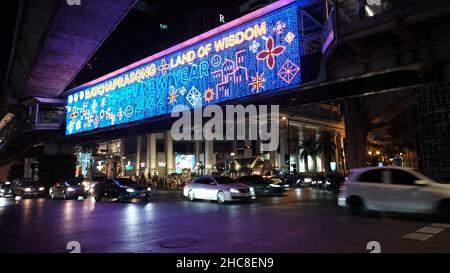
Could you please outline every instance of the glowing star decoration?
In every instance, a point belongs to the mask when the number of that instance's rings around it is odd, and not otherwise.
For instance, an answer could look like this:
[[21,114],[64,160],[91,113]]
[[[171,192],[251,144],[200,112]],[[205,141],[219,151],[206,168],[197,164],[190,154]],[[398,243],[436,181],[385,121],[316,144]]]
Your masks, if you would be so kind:
[[194,87],[192,87],[188,94],[187,93],[186,100],[194,107],[196,107],[198,102],[199,101],[201,97],[201,93]]
[[294,63],[287,59],[281,68],[278,73],[278,76],[283,79],[286,83],[290,84],[300,70],[299,66],[295,65]]
[[163,74],[161,75],[166,75],[168,70],[170,69],[170,64],[165,61],[167,60],[163,59],[162,58],[161,64],[158,68],[158,70]]
[[273,29],[274,32],[278,34],[282,34],[285,28],[286,28],[286,24],[280,21],[278,21]]
[[175,90],[174,90],[169,94],[168,101],[169,99],[169,104],[172,105],[174,105],[177,101],[177,94]]
[[106,97],[102,98],[101,102],[101,106],[104,107],[106,106],[106,98],[104,98]]
[[260,43],[255,40],[253,40],[249,47],[249,49],[252,53],[256,54],[260,46]]
[[209,89],[205,90],[204,97],[205,101],[208,103],[210,103],[214,98],[214,90],[211,88],[207,88]]
[[77,112],[77,108],[75,107],[73,107],[73,110],[71,114],[70,113],[70,118],[71,118],[74,123],[79,114],[79,112]]
[[264,74],[263,72],[260,76],[257,72],[255,77],[251,76],[251,83],[248,85],[252,87],[251,89],[251,93],[252,92],[256,91],[257,94],[260,90],[260,89],[264,89],[264,82],[267,80],[264,78]]
[[266,43],[266,50],[265,50],[261,52],[256,56],[257,60],[266,60],[266,63],[269,69],[273,69],[273,68],[275,64],[275,56],[277,56],[281,54],[287,49],[283,46],[276,46],[274,45],[274,41],[272,37],[269,37]]
[[290,44],[292,43],[292,42],[295,38],[295,34],[291,32],[288,32],[285,38],[285,41]]

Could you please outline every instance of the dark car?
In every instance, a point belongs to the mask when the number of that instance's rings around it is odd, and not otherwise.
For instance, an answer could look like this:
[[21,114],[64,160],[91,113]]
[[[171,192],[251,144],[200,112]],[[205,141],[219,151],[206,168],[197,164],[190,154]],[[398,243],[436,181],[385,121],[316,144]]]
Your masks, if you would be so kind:
[[18,196],[23,198],[28,197],[41,197],[45,195],[45,187],[38,182],[35,181],[31,179],[15,179],[12,183],[11,187],[13,196],[14,197]]
[[50,188],[49,192],[51,199],[61,198],[62,199],[78,199],[78,197],[82,197],[86,198],[87,197],[87,193],[85,189],[80,180],[67,180],[65,181],[59,182],[54,185]]
[[0,197],[12,197],[13,195],[13,193],[11,187],[11,183],[10,181],[6,181],[0,184]]
[[271,183],[273,182],[261,176],[257,175],[251,175],[249,176],[242,176],[236,179],[240,183],[241,183],[245,184],[254,188],[256,196],[257,195],[277,195],[281,194],[285,191],[283,187],[281,187],[277,184]]
[[95,185],[94,188],[93,194],[96,201],[100,201],[104,198],[116,198],[120,201],[130,200],[137,198],[141,199],[145,201],[149,199],[152,191],[150,187],[145,186],[134,183],[135,182],[128,178],[111,178],[109,179],[105,179]]

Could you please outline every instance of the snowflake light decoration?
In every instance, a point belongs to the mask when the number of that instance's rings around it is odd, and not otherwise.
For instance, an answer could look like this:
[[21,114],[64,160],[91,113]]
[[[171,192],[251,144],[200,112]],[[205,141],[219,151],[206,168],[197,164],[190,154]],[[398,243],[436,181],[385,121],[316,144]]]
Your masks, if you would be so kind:
[[298,66],[289,60],[286,60],[282,67],[281,68],[278,73],[278,76],[282,79],[287,83],[290,84],[300,70],[299,66]]
[[81,122],[79,119],[76,123],[75,127],[78,132],[80,130],[82,125],[81,126]]
[[255,77],[251,76],[251,83],[248,85],[252,87],[251,92],[254,92],[256,89],[256,93],[257,93],[261,90],[259,89],[264,89],[264,82],[267,80],[264,78],[264,74],[263,72],[260,76],[257,72]]
[[187,91],[185,86],[182,86],[179,91],[179,92],[183,97],[186,92]]
[[103,97],[101,101],[101,105],[103,108],[106,104],[106,97],[105,97],[104,98]]
[[249,47],[249,49],[252,53],[256,54],[260,46],[260,43],[255,40],[253,40]]
[[187,93],[186,100],[194,107],[196,106],[198,102],[201,97],[201,93],[194,87],[192,87],[188,94]]
[[278,35],[283,33],[284,29],[286,28],[286,24],[280,21],[278,21],[273,29],[274,32],[278,34]]

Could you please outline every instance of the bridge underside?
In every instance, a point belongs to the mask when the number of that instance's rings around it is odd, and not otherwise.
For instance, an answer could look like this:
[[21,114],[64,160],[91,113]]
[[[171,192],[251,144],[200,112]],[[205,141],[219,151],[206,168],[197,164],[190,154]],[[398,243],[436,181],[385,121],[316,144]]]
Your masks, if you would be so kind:
[[15,39],[16,45],[11,57],[11,64],[6,82],[5,91],[11,96],[11,100],[17,104],[29,97],[58,97],[69,84],[110,33],[134,4],[137,0],[117,0],[105,1],[99,0],[81,1],[80,5],[70,5],[65,1],[52,0],[50,1],[22,1],[19,10],[19,14],[21,25],[17,27],[18,31]]

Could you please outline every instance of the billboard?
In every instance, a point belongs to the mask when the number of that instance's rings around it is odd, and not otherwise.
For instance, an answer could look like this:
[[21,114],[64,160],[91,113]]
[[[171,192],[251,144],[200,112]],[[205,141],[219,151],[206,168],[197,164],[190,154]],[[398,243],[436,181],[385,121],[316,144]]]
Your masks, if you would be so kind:
[[189,154],[177,154],[175,158],[175,169],[176,173],[182,173],[183,169],[189,169],[192,171],[194,171],[196,162],[195,157],[195,155]]
[[184,105],[191,108],[220,103],[265,92],[275,92],[280,89],[299,84],[302,80],[300,43],[299,38],[300,33],[299,10],[297,5],[291,1],[283,0],[238,19],[181,44],[112,73],[76,89],[67,97],[66,108],[66,134],[69,135],[137,121],[167,114],[177,105]]

